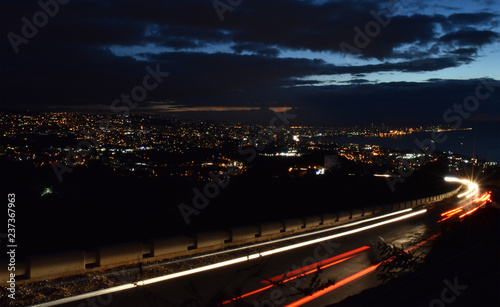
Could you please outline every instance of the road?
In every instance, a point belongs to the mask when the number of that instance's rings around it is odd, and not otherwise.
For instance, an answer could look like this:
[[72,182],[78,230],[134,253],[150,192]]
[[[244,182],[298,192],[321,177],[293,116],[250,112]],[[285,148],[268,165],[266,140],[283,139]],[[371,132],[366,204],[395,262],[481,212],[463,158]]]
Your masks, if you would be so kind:
[[483,204],[484,194],[475,198],[465,199],[450,199],[425,210],[417,209],[367,222],[361,222],[339,227],[312,237],[303,237],[284,246],[265,246],[261,248],[260,253],[238,258],[232,264],[216,268],[214,264],[203,264],[207,270],[191,274],[187,271],[179,276],[168,275],[162,278],[126,285],[123,290],[116,291],[62,304],[60,306],[245,306],[324,306],[339,302],[364,290],[375,287],[381,283],[377,278],[378,272],[376,264],[380,263],[379,242],[400,245],[416,254],[428,248],[442,228],[438,221],[445,219],[455,219]]
[[[322,233],[323,238],[334,237],[328,240],[310,244],[290,250],[284,251],[223,267],[207,271],[119,291],[60,305],[65,306],[215,306],[286,306],[310,294],[328,286],[344,284],[314,299],[302,306],[322,306],[340,301],[347,297],[378,285],[376,269],[345,284],[346,279],[372,266],[379,258],[377,243],[381,241],[393,244],[401,244],[408,247],[423,241],[437,232],[439,228],[436,222],[439,216],[431,210],[411,217],[383,225],[382,224],[413,213],[408,212],[361,224]],[[371,225],[376,227],[353,233],[362,227],[367,229]],[[311,238],[304,238],[300,241],[307,242]]]

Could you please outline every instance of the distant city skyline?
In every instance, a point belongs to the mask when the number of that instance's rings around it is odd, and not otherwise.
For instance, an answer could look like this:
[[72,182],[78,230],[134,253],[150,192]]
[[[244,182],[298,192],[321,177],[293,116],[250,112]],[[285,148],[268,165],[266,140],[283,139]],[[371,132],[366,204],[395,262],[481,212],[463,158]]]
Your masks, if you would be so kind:
[[[263,144],[267,154],[273,156],[277,153],[289,153],[302,154],[298,151],[330,150],[341,144],[361,146],[380,146],[390,150],[431,154],[441,151],[451,155],[462,155],[492,162],[500,161],[500,151],[490,144],[495,143],[487,131],[492,127],[480,127],[479,132],[476,128],[464,127],[454,128],[449,125],[391,126],[374,124],[363,126],[339,127],[326,127],[291,125],[248,125],[234,122],[229,123],[199,120],[189,120],[158,114],[142,114],[125,117],[108,114],[64,112],[10,112],[0,114],[0,128],[5,145],[0,154],[6,154],[13,162],[31,158],[37,166],[53,162],[61,163],[65,161],[67,155],[80,156],[81,149],[89,147],[101,155],[105,152],[117,152],[139,155],[142,164],[143,155],[149,151],[186,154],[196,150],[220,149],[240,146],[257,146],[256,142]],[[63,148],[68,145],[72,148],[69,152]],[[112,159],[111,164],[116,164],[119,160]],[[267,135],[266,131],[271,132],[272,136]],[[133,165],[137,170],[141,166]]]

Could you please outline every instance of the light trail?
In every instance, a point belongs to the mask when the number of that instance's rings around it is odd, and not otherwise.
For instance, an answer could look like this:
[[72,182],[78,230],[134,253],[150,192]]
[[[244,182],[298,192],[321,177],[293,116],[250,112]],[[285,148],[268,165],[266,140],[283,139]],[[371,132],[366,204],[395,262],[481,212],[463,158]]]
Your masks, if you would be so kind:
[[219,255],[246,249],[251,248],[259,247],[280,242],[282,242],[296,239],[315,235],[326,232],[330,232],[338,229],[349,228],[358,225],[363,224],[388,217],[405,213],[413,211],[413,208],[408,208],[377,216],[360,220],[359,221],[351,222],[341,225],[326,228],[305,233],[299,234],[277,239],[272,240],[264,242],[257,243],[247,246],[232,248],[222,251],[214,252],[192,257],[190,260],[193,259],[206,258],[204,257]]
[[318,243],[364,231],[413,217],[425,213],[427,209],[423,209],[418,211],[384,221],[340,233],[327,236],[275,249],[246,256],[233,259],[188,270],[144,280],[133,283],[123,285],[73,296],[35,305],[33,306],[53,306],[61,304],[68,303],[100,295],[112,293],[160,282],[211,270],[232,265],[267,256],[283,252]]
[[463,197],[468,198],[469,198],[475,195],[479,192],[479,188],[478,184],[468,180],[463,179],[459,179],[455,177],[444,177],[445,181],[450,182],[458,182],[464,185],[468,185],[468,190],[456,196],[459,198]]
[[[472,183],[470,187],[470,191],[466,194],[465,195],[466,198],[468,198],[472,197],[478,193],[479,192],[479,188],[478,184],[474,183]],[[461,195],[457,196],[460,197],[460,196]]]
[[470,203],[466,203],[466,204],[454,209],[452,209],[441,214],[441,216],[446,216],[437,222],[439,223],[442,222],[450,218],[456,214],[461,213],[463,210],[463,208],[473,203],[474,202],[468,202]]
[[458,212],[462,211],[462,208],[466,206],[467,205],[464,205],[455,209],[450,210],[441,214],[441,216],[446,216],[444,215],[448,216],[456,214]]
[[358,255],[353,255],[355,256],[350,256],[343,259],[338,260],[334,262],[321,267],[319,269],[317,268],[310,270],[304,273],[299,275],[293,276],[282,281],[285,283],[289,281],[294,280],[303,276],[311,274],[318,271],[319,270],[341,263],[354,257]]
[[[377,269],[377,267],[386,262],[393,261],[394,257],[364,269],[348,277],[343,279],[336,283],[330,286],[316,292],[311,295],[302,298],[285,306],[286,307],[297,307],[302,305],[315,299],[336,289],[367,274]],[[435,238],[441,234],[438,233],[410,248],[404,251],[408,252]]]
[[486,192],[480,197],[476,198],[473,202],[475,203],[479,202],[483,202],[481,204],[459,216],[459,218],[462,218],[473,213],[483,206],[487,204],[488,202],[492,202],[491,199],[491,192]]
[[[281,285],[282,284],[313,273],[343,262],[357,256],[362,252],[369,249],[369,246],[364,246],[344,253],[315,263],[307,266],[272,277],[261,281],[261,283],[270,284],[270,285],[258,289],[220,303],[217,305],[225,305],[238,300],[266,290],[271,288],[281,281]],[[290,275],[292,277],[285,278]]]
[[486,201],[490,201],[491,197],[491,191],[484,193],[482,196],[474,200],[474,202]]
[[[326,288],[316,292],[311,295],[305,297],[285,306],[286,307],[295,307],[300,306],[336,289],[369,273],[373,271],[384,262],[379,263],[380,264],[373,265],[350,276]],[[475,212],[476,211],[487,203],[491,201],[491,192],[487,192],[468,203],[457,208],[448,211],[441,214],[441,216],[446,216],[438,222],[443,221],[451,217],[464,211],[464,208],[471,205],[471,204],[481,202],[481,204],[459,216],[460,219]],[[457,197],[462,197],[469,198],[477,194],[479,190],[478,185],[469,181],[448,177],[444,180],[453,182],[453,181],[462,183],[468,185],[468,190]],[[439,236],[441,234],[439,233],[423,241],[412,247],[405,250],[407,252],[412,250]],[[385,261],[386,262],[391,262],[394,258],[392,258]]]
[[436,238],[441,235],[441,233],[437,233],[437,234],[432,236],[421,242],[405,250],[405,252],[409,252],[415,249],[432,240]]
[[325,260],[320,261],[310,265],[297,269],[293,271],[286,272],[285,274],[278,275],[263,281],[265,283],[276,282],[280,280],[284,280],[288,276],[294,276],[299,275],[308,270],[322,266],[330,264],[331,262],[357,254],[370,248],[369,246],[364,246],[359,248],[358,248],[348,252],[335,256]]
[[295,307],[300,306],[315,299],[320,296],[321,296],[346,284],[375,270],[380,264],[376,264],[378,265],[373,265],[348,277],[328,287],[314,293],[290,304],[284,307]]
[[[218,304],[218,306],[225,305],[234,302],[238,300],[252,295],[266,290],[276,286],[275,284],[271,284],[269,285],[264,287],[250,292],[242,295],[241,296],[230,299]],[[318,271],[318,269],[314,269],[303,273],[303,274],[291,277],[282,281],[282,283],[286,283],[290,281],[306,275],[308,275]],[[319,269],[322,269],[341,263],[354,257],[358,255],[354,255],[334,262],[324,266]]]
[[392,223],[415,216],[424,213],[428,210],[423,209],[403,216],[394,218],[389,220],[376,223],[375,224],[362,227],[352,230],[347,231],[342,233],[332,235],[321,238],[316,239],[279,248],[272,250],[260,253],[261,256],[266,256],[285,251],[290,250],[309,245],[318,243],[340,237],[346,236],[352,234],[357,233],[384,225]]
[[238,297],[224,301],[224,302],[218,304],[218,306],[225,305],[234,302],[238,300],[261,292],[271,288],[275,286],[276,285],[272,284],[259,289],[258,289],[242,295]]
[[[341,263],[354,257],[358,255],[363,251],[371,247],[365,246],[349,252],[336,256],[330,258],[301,268],[287,273],[276,276],[269,279],[263,280],[262,283],[270,283],[270,285],[264,287],[225,301],[217,305],[225,305],[238,300],[252,295],[266,290],[275,286],[279,283],[283,284],[301,277],[304,276],[309,275],[318,271],[337,264]],[[291,277],[285,278],[288,273],[291,273]]]
[[477,197],[473,200],[459,207],[445,212],[440,215],[445,217],[438,221],[438,223],[442,222],[460,213],[464,212],[466,207],[469,206],[473,205],[475,203],[481,203],[481,204],[471,209],[460,215],[459,214],[459,219],[463,219],[462,218],[473,213],[486,204],[486,203],[491,202],[491,192],[485,192],[479,197]]
[[459,216],[459,218],[463,218],[463,217],[471,214],[480,208],[482,206],[479,206],[475,208],[471,210],[470,210],[463,214]]

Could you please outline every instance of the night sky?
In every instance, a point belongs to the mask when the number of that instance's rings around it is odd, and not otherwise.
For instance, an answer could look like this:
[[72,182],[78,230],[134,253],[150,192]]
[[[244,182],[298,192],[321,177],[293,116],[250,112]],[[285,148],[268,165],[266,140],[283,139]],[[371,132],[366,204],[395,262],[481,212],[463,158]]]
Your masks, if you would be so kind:
[[[148,67],[170,73],[131,111],[136,112],[169,112],[178,116],[270,122],[270,111],[284,108],[297,115],[296,123],[327,125],[352,125],[383,122],[387,124],[430,123],[444,124],[443,113],[455,104],[461,104],[483,81],[495,88],[493,95],[480,103],[467,120],[471,122],[500,121],[500,33],[500,2],[493,0],[441,1],[404,0],[391,2],[377,1],[260,1],[255,0],[185,1],[121,1],[42,0],[48,13],[35,1],[0,1],[1,19],[1,107],[53,111],[97,111],[112,112],[112,102],[142,84]],[[26,26],[26,21],[36,25]]]

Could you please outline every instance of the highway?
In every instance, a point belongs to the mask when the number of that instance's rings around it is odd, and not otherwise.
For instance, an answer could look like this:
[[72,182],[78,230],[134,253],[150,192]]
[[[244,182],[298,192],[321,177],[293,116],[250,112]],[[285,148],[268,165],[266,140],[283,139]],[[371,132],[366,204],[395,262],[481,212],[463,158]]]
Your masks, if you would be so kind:
[[[210,263],[206,263],[191,270],[139,282],[112,289],[107,293],[101,292],[93,296],[57,305],[82,307],[89,306],[324,306],[341,301],[366,289],[375,287],[381,283],[377,278],[380,256],[377,246],[378,242],[401,245],[415,254],[425,250],[440,233],[442,219],[462,218],[469,212],[486,204],[487,195],[481,194],[469,199],[454,197],[431,208],[408,209],[403,212],[367,222],[341,226],[312,237],[303,237],[286,245],[275,246],[269,245],[260,247],[257,254],[253,251],[246,256],[227,261],[220,266]],[[43,306],[53,306],[55,302]]]
[[[378,258],[376,246],[379,241],[408,245],[413,242],[417,243],[432,235],[436,230],[436,225],[428,222],[429,218],[426,212],[405,219],[352,234],[342,235],[343,233],[408,215],[408,213],[388,217],[384,219],[347,227],[324,233],[323,237],[341,234],[340,237],[281,252],[228,266],[177,278],[72,302],[61,306],[214,306],[222,303],[226,306],[285,306],[305,296],[305,291],[319,289],[327,285],[331,281],[340,281],[372,265],[372,260]],[[340,301],[365,289],[378,285],[376,272],[371,272],[314,300],[305,306],[319,306]],[[295,278],[278,285],[277,281]],[[317,268],[319,262],[320,272],[309,272]],[[275,286],[269,283],[266,279],[275,280]],[[248,295],[240,299],[236,299],[243,295]],[[300,274],[306,275],[297,279]],[[289,273],[283,278],[285,271]]]

